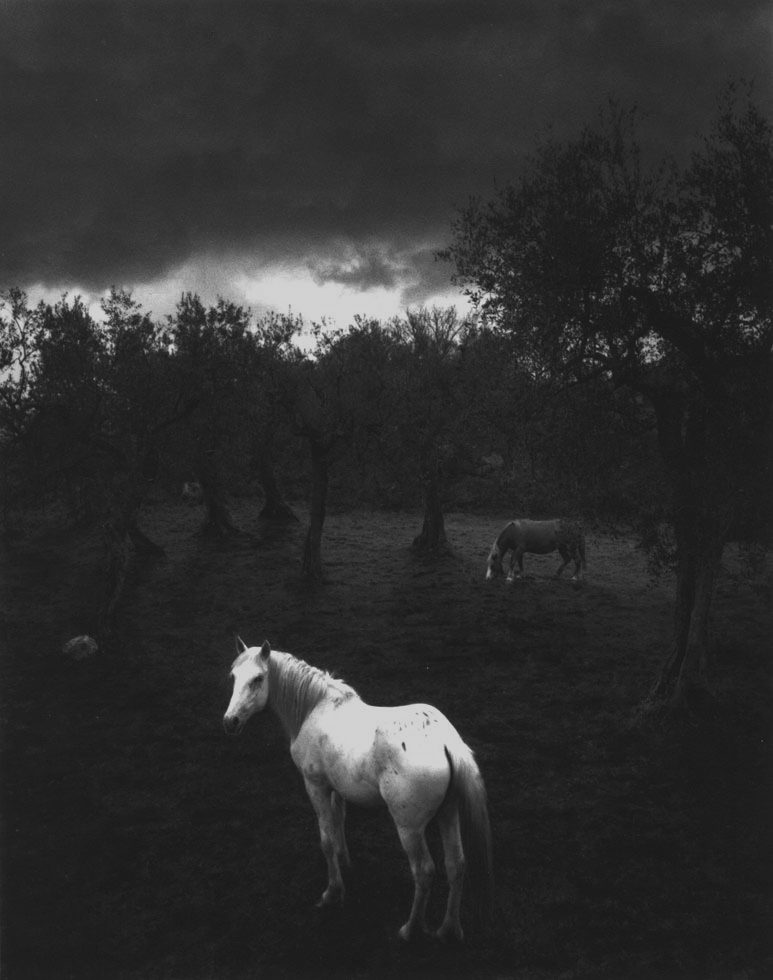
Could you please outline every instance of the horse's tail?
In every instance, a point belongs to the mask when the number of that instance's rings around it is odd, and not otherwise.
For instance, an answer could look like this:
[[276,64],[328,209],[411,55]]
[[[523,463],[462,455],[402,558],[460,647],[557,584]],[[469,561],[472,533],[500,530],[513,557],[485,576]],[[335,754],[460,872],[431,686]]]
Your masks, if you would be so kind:
[[456,806],[459,816],[463,850],[465,857],[465,880],[470,884],[470,893],[475,901],[473,920],[482,927],[491,917],[494,897],[491,834],[486,792],[482,776],[470,748],[460,738],[458,743],[445,749],[451,771],[451,779],[446,799],[446,805]]

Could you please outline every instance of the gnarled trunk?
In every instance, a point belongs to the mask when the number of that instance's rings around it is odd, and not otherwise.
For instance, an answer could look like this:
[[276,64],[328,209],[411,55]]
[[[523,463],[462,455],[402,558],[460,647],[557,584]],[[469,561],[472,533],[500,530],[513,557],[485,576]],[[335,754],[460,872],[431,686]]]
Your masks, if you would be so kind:
[[688,579],[678,582],[674,634],[670,652],[652,691],[652,698],[656,706],[674,709],[697,706],[710,694],[707,672],[709,637],[709,619],[716,578],[720,562],[720,556],[703,556],[690,570]]
[[102,604],[98,614],[97,639],[100,646],[104,646],[109,641],[114,629],[116,609],[124,588],[130,557],[128,529],[125,521],[120,518],[104,524],[104,541],[107,554],[107,565],[105,577],[105,589]]
[[708,661],[709,617],[714,594],[714,588],[721,557],[721,552],[717,555],[707,555],[697,569],[694,600],[686,648],[675,692],[677,698],[690,698],[693,691],[703,692],[708,686],[707,671]]
[[707,673],[710,613],[714,589],[729,525],[729,515],[721,489],[713,478],[710,463],[711,417],[703,404],[685,405],[680,395],[672,393],[655,402],[661,451],[671,472],[673,491],[673,512],[677,564],[673,636],[668,656],[653,687],[647,709],[676,711],[698,709],[710,694]]
[[326,449],[318,439],[311,439],[310,444],[312,467],[312,488],[310,510],[310,521],[305,541],[301,573],[304,578],[310,581],[320,581],[322,577],[321,543],[326,511],[329,466]]
[[265,503],[259,515],[261,519],[278,522],[287,521],[297,521],[298,518],[283,498],[279,490],[271,457],[268,450],[264,448],[260,452],[258,460],[258,472],[265,499]]
[[105,589],[101,607],[98,613],[97,638],[101,645],[109,640],[114,628],[116,612],[124,588],[131,555],[131,547],[142,558],[159,558],[165,555],[164,549],[149,538],[138,526],[137,515],[140,503],[138,496],[129,492],[129,498],[116,508],[112,518],[103,526],[106,555]]
[[197,476],[202,489],[206,514],[202,532],[223,536],[238,534],[239,530],[233,521],[221,483],[219,469],[219,455],[216,450],[210,449],[199,454],[197,465]]
[[709,621],[717,575],[719,571],[728,525],[728,516],[723,514],[707,488],[697,489],[694,481],[686,480],[681,484],[674,522],[677,544],[677,569],[673,636],[670,651],[651,693],[653,707],[674,710],[699,708],[710,694],[708,675]]
[[424,517],[422,531],[412,542],[413,549],[419,552],[433,554],[446,549],[447,545],[440,491],[440,467],[437,459],[432,459],[426,467],[424,485]]

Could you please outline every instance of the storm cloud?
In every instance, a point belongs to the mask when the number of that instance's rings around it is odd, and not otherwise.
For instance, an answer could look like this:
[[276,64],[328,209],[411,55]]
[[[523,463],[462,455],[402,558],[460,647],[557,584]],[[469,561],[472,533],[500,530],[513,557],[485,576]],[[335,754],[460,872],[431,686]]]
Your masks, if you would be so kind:
[[432,251],[446,243],[455,207],[517,175],[537,136],[550,128],[560,137],[576,131],[610,95],[647,112],[643,136],[648,152],[685,155],[712,117],[720,88],[729,77],[755,78],[762,105],[771,106],[769,4],[741,0],[661,1],[429,0],[278,2],[19,2],[6,0],[0,13],[0,287],[75,284],[95,291],[159,280],[186,265],[304,266],[317,282],[334,282],[358,290],[404,286],[406,299],[418,302],[448,281],[448,270],[433,263]]

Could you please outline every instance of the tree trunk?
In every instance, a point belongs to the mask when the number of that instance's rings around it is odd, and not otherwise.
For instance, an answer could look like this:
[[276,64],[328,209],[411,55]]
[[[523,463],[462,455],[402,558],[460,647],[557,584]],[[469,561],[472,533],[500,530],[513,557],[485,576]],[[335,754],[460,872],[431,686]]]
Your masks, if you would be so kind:
[[688,504],[688,509],[683,508],[678,510],[674,520],[677,561],[673,630],[670,653],[652,690],[652,697],[658,700],[668,700],[679,675],[686,652],[695,595],[696,564],[695,515]]
[[136,495],[129,491],[129,499],[123,501],[115,507],[114,515],[104,526],[104,539],[107,556],[107,563],[104,598],[98,616],[97,638],[101,645],[103,641],[109,640],[114,628],[116,610],[124,589],[130,558],[131,545],[137,555],[147,558],[159,558],[165,555],[164,548],[152,541],[137,525],[137,513],[140,501]]
[[115,515],[112,522],[115,527],[120,526],[123,534],[127,535],[136,553],[142,557],[155,558],[163,557],[165,553],[164,549],[149,538],[138,526],[138,516],[148,489],[148,484],[157,476],[158,464],[158,454],[154,447],[142,449],[133,438],[123,454],[126,468],[125,477],[116,484],[114,499]]
[[644,708],[645,712],[677,712],[699,707],[708,695],[706,660],[708,637],[708,618],[726,530],[719,518],[720,509],[708,467],[708,433],[705,406],[700,402],[687,404],[681,391],[666,389],[653,398],[658,423],[658,437],[662,456],[671,476],[673,495],[672,501],[677,563],[673,633],[669,653]]
[[425,477],[424,500],[424,517],[422,531],[412,542],[412,548],[418,552],[432,554],[445,550],[447,546],[440,492],[440,465],[434,458],[427,467]]
[[686,648],[680,672],[676,682],[675,699],[689,704],[698,696],[703,696],[708,690],[707,668],[709,631],[709,616],[714,593],[714,588],[719,565],[719,559],[710,554],[701,563],[696,574],[695,596]]
[[200,454],[198,459],[197,474],[203,493],[206,516],[202,529],[202,533],[210,533],[222,537],[239,533],[239,530],[234,523],[220,481],[217,450],[211,449]]
[[127,525],[121,517],[104,525],[107,566],[103,603],[98,616],[97,641],[100,647],[109,641],[114,629],[116,608],[123,592],[130,556]]
[[258,466],[259,478],[264,494],[265,502],[258,517],[262,519],[278,522],[291,521],[298,521],[297,517],[289,506],[284,500],[279,490],[270,453],[264,446],[259,453]]
[[678,553],[674,631],[670,653],[652,691],[653,705],[657,708],[667,707],[671,711],[699,709],[710,694],[707,670],[709,635],[709,618],[716,580],[722,557],[726,524],[718,516],[702,513],[692,502],[687,512],[683,509],[676,521]]
[[310,511],[310,522],[305,541],[301,572],[302,577],[310,581],[322,581],[321,543],[326,510],[329,465],[326,451],[318,440],[312,439],[310,443],[312,466],[312,487]]

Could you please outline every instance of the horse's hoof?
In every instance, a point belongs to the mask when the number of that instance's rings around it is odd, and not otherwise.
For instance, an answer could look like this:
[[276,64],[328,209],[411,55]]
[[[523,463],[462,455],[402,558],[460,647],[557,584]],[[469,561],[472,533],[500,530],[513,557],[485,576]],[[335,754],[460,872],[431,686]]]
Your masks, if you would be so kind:
[[464,935],[461,926],[454,926],[449,924],[440,927],[435,934],[436,939],[444,943],[455,942],[462,943],[464,939]]
[[425,924],[420,926],[412,926],[410,922],[406,922],[400,929],[398,933],[399,938],[405,942],[410,942],[416,939],[417,935],[428,937],[433,935],[432,931]]
[[343,907],[344,903],[344,897],[343,893],[330,893],[326,891],[316,903],[315,908],[322,910],[336,907],[337,908]]

